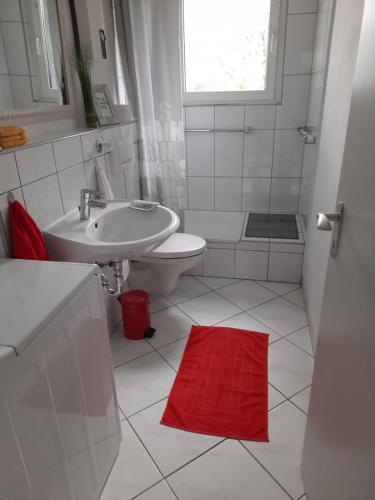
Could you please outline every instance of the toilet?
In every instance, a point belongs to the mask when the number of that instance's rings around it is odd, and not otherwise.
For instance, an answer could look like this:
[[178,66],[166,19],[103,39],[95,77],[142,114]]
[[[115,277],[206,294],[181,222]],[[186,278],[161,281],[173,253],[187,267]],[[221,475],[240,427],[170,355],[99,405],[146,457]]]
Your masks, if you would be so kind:
[[128,280],[132,289],[138,288],[153,292],[158,291],[166,293],[173,291],[177,284],[178,279],[181,274],[199,264],[202,260],[206,251],[206,241],[201,237],[189,234],[181,233],[174,233],[162,243],[151,251],[139,257],[135,260],[130,261],[130,270]]

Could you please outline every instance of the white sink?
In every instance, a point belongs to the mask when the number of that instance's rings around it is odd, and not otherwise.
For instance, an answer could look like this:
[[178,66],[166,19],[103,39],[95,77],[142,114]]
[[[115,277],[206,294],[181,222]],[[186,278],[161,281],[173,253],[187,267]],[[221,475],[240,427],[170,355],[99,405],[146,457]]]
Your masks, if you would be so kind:
[[180,222],[178,216],[171,210],[160,205],[150,211],[142,211],[129,208],[129,203],[110,203],[104,208],[91,208],[91,216],[89,220],[81,221],[78,208],[73,210],[43,230],[45,240],[51,259],[61,261],[86,262],[102,262],[115,259],[130,259],[150,251],[176,231]]

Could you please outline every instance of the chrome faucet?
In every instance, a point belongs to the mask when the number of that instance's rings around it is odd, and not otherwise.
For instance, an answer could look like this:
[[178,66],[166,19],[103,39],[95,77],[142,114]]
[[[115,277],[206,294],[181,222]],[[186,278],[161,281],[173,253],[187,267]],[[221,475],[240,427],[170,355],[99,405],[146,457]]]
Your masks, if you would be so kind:
[[80,220],[84,221],[90,219],[90,211],[91,207],[96,207],[105,208],[107,205],[107,200],[103,199],[104,194],[98,191],[84,188],[80,190],[80,203],[79,208],[80,216]]

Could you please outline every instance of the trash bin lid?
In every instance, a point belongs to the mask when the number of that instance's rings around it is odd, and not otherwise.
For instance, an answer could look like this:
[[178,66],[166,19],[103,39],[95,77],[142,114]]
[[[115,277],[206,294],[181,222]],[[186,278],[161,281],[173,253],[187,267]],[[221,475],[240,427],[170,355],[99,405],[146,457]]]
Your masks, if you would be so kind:
[[130,290],[132,291],[125,292],[121,297],[121,304],[125,304],[128,306],[137,306],[142,305],[146,303],[149,303],[149,295],[146,291],[140,290]]

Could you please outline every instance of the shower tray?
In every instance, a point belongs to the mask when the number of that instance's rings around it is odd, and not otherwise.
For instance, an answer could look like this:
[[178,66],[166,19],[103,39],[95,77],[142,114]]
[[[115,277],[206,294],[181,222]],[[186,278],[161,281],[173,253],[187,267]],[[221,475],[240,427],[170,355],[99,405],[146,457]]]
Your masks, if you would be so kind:
[[258,213],[249,213],[248,215],[244,237],[249,238],[264,238],[287,239],[292,239],[294,240],[299,238],[297,222],[294,214],[280,214]]

